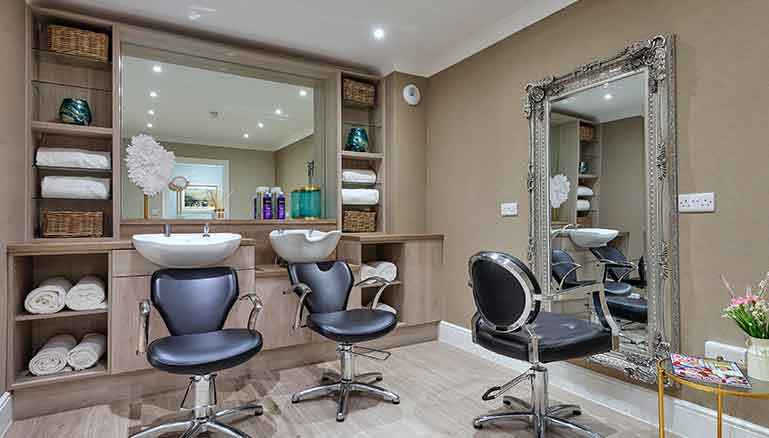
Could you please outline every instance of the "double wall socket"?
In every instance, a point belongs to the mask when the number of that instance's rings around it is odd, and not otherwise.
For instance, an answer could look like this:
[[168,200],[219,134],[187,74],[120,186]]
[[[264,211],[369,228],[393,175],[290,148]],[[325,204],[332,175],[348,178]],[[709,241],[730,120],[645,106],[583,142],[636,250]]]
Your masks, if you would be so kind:
[[709,193],[697,193],[679,194],[678,199],[678,211],[681,213],[696,213],[715,212],[715,194],[711,192]]
[[518,203],[512,202],[514,203],[503,203],[500,205],[501,215],[503,217],[510,217],[518,215]]

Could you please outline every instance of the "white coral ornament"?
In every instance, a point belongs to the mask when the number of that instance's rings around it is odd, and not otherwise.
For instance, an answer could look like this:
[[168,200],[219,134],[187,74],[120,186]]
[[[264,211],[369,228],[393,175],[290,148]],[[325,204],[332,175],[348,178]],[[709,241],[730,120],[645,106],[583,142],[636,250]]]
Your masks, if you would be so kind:
[[127,154],[126,161],[129,179],[141,189],[146,196],[153,196],[164,190],[172,176],[175,163],[175,155],[164,148],[151,136],[143,134],[132,137],[130,145],[126,149]]
[[554,175],[550,180],[550,201],[552,208],[559,208],[568,199],[570,188],[570,183],[567,177],[562,174]]

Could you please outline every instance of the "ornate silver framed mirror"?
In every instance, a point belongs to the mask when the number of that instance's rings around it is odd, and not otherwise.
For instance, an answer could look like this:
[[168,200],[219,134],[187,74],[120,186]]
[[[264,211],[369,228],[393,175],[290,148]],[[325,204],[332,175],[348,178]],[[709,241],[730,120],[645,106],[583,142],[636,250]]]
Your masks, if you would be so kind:
[[530,156],[528,180],[531,207],[528,257],[550,306],[549,310],[591,317],[591,303],[583,297],[572,300],[559,299],[559,290],[572,287],[603,288],[610,312],[620,327],[618,347],[612,352],[592,357],[590,361],[623,371],[630,377],[648,383],[656,382],[655,362],[658,358],[679,347],[679,299],[675,71],[674,36],[662,35],[629,45],[612,56],[591,61],[566,74],[548,77],[525,86],[524,113],[530,123]]

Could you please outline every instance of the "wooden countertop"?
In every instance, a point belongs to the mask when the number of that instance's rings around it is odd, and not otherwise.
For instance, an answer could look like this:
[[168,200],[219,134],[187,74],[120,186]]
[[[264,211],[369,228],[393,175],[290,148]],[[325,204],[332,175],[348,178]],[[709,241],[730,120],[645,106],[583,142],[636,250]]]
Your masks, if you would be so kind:
[[[7,252],[11,255],[61,254],[89,252],[102,252],[116,250],[134,249],[132,241],[127,239],[94,238],[92,239],[38,239],[27,242],[12,242],[7,245]],[[241,241],[241,246],[256,246],[256,240],[244,237]]]
[[341,240],[354,241],[362,243],[400,243],[408,241],[429,240],[444,240],[444,234],[403,234],[381,233],[343,233]]
[[298,225],[306,226],[310,227],[314,225],[337,225],[336,219],[319,219],[311,220],[297,219],[275,220],[251,219],[222,219],[218,220],[214,219],[201,220],[197,219],[121,219],[120,225],[162,225],[166,224],[179,225],[202,225],[207,223],[213,226],[216,225],[289,225],[293,226]]

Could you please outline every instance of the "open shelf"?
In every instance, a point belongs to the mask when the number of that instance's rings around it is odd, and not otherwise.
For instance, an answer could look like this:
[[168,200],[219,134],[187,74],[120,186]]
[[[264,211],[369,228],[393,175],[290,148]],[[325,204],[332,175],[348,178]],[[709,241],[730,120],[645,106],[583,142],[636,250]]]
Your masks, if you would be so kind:
[[111,175],[112,173],[112,169],[97,169],[87,168],[65,167],[43,166],[39,166],[35,165],[34,168],[41,172],[52,173],[84,173],[88,174]]
[[74,136],[98,138],[111,138],[113,134],[112,128],[92,126],[87,126],[68,124],[57,122],[35,121],[31,121],[30,124],[32,131],[38,133]]
[[594,179],[599,178],[599,176],[594,174],[581,174],[577,177],[580,179]]
[[30,321],[50,319],[78,317],[92,315],[104,314],[108,313],[108,309],[97,309],[99,310],[76,311],[66,310],[51,314],[32,314],[26,313],[17,315],[15,318],[16,321]]
[[44,376],[34,376],[26,370],[18,373],[10,387],[13,390],[51,384],[96,377],[107,376],[107,370],[106,359],[103,359],[92,368],[80,371],[73,371]]
[[54,52],[48,50],[33,48],[32,52],[36,62],[41,63],[57,64],[96,70],[112,72],[112,64],[107,61],[102,61],[92,58],[85,57]]
[[347,151],[342,151],[341,156],[346,159],[363,160],[381,160],[385,155],[381,153],[359,152]]

